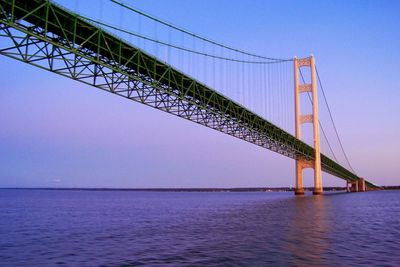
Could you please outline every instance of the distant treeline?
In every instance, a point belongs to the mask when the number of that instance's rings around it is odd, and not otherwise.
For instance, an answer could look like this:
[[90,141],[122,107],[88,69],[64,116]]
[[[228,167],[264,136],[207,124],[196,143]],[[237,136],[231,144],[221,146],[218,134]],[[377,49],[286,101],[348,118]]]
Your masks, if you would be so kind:
[[[277,192],[294,191],[294,188],[288,187],[251,187],[249,188],[6,188],[9,189],[16,189],[39,190],[75,190],[104,191],[142,191],[165,192]],[[324,187],[324,191],[344,191],[346,187]],[[311,187],[309,188],[303,188],[307,191],[311,191],[314,189]],[[400,189],[399,185],[397,189]],[[394,189],[393,187],[389,189]]]
[[400,185],[396,186],[382,186],[383,189],[388,190],[400,190]]

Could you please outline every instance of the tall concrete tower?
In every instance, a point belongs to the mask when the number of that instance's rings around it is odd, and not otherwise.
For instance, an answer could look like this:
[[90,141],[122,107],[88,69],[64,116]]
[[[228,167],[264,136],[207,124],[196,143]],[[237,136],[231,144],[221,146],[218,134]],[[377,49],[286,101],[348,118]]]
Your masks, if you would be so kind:
[[[294,59],[294,78],[295,100],[295,122],[296,138],[301,139],[301,126],[305,123],[313,123],[313,139],[315,154],[315,160],[309,160],[301,157],[296,159],[296,180],[295,195],[304,195],[303,180],[303,169],[308,168],[314,168],[314,189],[313,194],[322,194],[323,190],[322,186],[321,171],[320,141],[319,127],[318,102],[317,94],[316,73],[314,56],[307,57],[309,58]],[[300,107],[300,97],[301,93],[307,93],[311,91],[312,97],[312,114],[308,114],[302,115]],[[310,84],[299,83],[299,69],[303,67],[306,68],[310,68],[311,80]]]

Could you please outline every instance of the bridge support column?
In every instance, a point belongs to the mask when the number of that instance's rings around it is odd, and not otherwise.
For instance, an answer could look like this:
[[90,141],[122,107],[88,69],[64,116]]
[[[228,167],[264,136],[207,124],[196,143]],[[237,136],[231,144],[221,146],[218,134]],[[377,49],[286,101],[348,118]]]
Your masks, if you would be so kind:
[[364,192],[366,191],[365,180],[362,178],[360,178],[357,180],[359,192]]
[[353,192],[358,192],[359,190],[359,186],[358,188],[359,183],[358,180],[354,180],[356,181],[352,181],[351,184],[350,191]]
[[353,192],[365,192],[367,190],[365,180],[364,178],[359,178],[356,180],[351,182],[351,186],[350,191]]
[[295,191],[295,195],[304,195],[303,182],[303,172],[302,161],[300,160],[296,160],[295,165],[296,163],[296,182]]
[[[296,138],[301,139],[301,125],[304,123],[313,123],[314,155],[314,160],[311,160],[304,155],[296,155],[296,183],[295,194],[298,195],[304,194],[302,174],[304,168],[314,168],[314,187],[313,194],[322,194],[323,190],[322,186],[321,169],[320,140],[319,127],[317,90],[316,77],[315,60],[313,56],[300,59],[294,58],[294,78],[295,100],[295,122]],[[311,93],[312,97],[312,114],[301,115],[300,102],[300,97],[301,93]],[[301,84],[299,81],[299,71],[301,67],[309,67],[311,75],[311,84]]]

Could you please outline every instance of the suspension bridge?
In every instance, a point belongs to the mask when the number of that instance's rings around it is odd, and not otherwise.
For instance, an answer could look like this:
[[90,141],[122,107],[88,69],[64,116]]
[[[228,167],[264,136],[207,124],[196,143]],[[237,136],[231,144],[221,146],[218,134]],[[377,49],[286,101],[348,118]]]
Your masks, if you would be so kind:
[[[314,194],[323,193],[321,171],[345,180],[348,188],[354,191],[363,191],[378,187],[358,176],[352,168],[345,152],[332,116],[315,62],[315,57],[281,59],[261,56],[218,43],[158,19],[116,0],[109,1],[140,19],[136,26],[142,29],[135,31],[78,13],[47,0],[0,0],[0,54],[72,79],[180,117],[268,149],[296,160],[296,194],[304,194],[302,175],[304,167],[314,169]],[[322,92],[331,122],[344,159],[343,163],[339,162],[320,120],[318,106],[318,87]],[[302,140],[302,123],[313,124],[312,145]],[[302,114],[302,107],[307,104],[300,95],[307,95],[311,112]],[[330,156],[321,153],[320,130],[328,152]],[[151,21],[156,27],[147,29],[143,20]],[[150,31],[156,32],[156,36],[142,34]],[[179,37],[173,36],[171,32],[179,32]],[[167,30],[162,32],[159,27]]]

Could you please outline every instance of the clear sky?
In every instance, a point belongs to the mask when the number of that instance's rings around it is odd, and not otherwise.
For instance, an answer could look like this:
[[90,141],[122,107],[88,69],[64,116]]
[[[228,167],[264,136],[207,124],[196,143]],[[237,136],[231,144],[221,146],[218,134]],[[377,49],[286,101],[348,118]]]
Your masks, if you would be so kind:
[[[221,133],[43,70],[0,56],[0,187],[123,187],[232,187],[289,186],[294,184],[294,161],[272,152]],[[266,56],[288,58],[314,54],[344,147],[357,174],[381,185],[400,184],[400,97],[399,64],[400,30],[400,1],[294,1],[170,0],[134,0],[125,2],[151,14],[196,33],[238,48]],[[85,12],[97,8],[100,16],[107,16],[104,1],[75,1],[68,2],[78,10]],[[345,181],[323,174],[323,185],[343,185]],[[306,171],[305,186],[312,185],[311,171]]]

